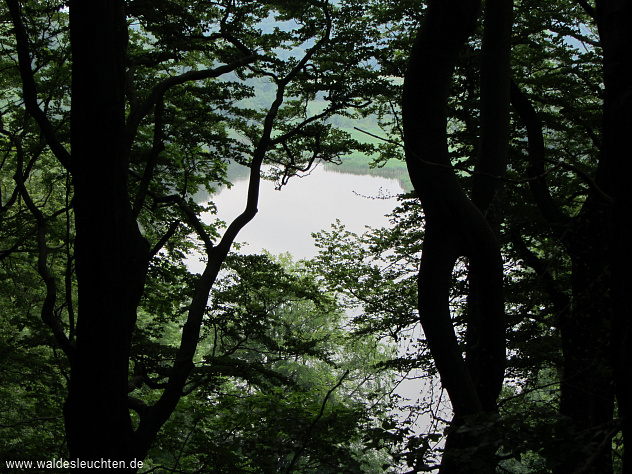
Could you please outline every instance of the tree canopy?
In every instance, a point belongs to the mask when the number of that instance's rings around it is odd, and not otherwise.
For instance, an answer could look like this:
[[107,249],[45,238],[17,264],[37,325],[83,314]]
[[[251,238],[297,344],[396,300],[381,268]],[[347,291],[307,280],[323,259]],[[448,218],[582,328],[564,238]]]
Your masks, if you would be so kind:
[[[631,160],[626,134],[631,128],[632,6],[623,1],[451,0],[389,2],[382,0],[304,1],[27,1],[7,0],[2,4],[0,74],[0,203],[1,461],[51,459],[144,461],[143,472],[503,472],[607,473],[631,470],[624,446],[629,433],[631,371],[628,170]],[[389,160],[405,160],[414,190],[400,199],[387,228],[352,234],[339,222],[315,235],[320,255],[311,261],[231,252],[240,230],[257,214],[260,179],[275,179],[278,187],[321,162],[336,163],[360,153],[379,167]],[[229,183],[228,162],[244,163],[249,169],[247,205],[228,222],[204,220],[202,213],[216,213],[213,195]],[[393,390],[405,378],[419,381],[420,401],[403,407]],[[193,273],[184,262],[193,254],[203,261],[202,273]],[[369,117],[380,129],[353,130],[357,120]]]

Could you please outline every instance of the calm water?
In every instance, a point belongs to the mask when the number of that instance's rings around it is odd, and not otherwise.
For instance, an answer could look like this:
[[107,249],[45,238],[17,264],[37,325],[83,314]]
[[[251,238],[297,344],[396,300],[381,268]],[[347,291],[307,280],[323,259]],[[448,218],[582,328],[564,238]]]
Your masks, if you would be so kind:
[[[275,190],[274,182],[262,181],[257,215],[239,234],[236,241],[248,243],[242,249],[242,253],[259,253],[264,249],[274,254],[289,252],[296,259],[314,257],[317,253],[311,233],[327,229],[338,219],[352,232],[363,233],[365,226],[378,227],[389,225],[387,215],[398,204],[394,196],[404,191],[398,179],[373,176],[341,173],[318,166],[310,175],[302,178],[295,177],[279,191]],[[204,216],[205,222],[212,222],[216,217],[229,223],[245,208],[248,181],[246,177],[237,177],[231,189],[224,189],[210,198],[216,205],[218,212],[217,217],[210,214]],[[192,270],[200,272],[203,267],[192,259],[188,263]]]

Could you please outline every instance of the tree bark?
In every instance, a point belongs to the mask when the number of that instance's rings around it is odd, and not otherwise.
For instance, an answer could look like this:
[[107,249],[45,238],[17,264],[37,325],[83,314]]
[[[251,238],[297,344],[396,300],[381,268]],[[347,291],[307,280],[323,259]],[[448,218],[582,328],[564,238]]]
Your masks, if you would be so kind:
[[612,322],[611,277],[608,271],[608,227],[609,205],[590,195],[578,215],[572,219],[564,239],[572,262],[571,271],[572,301],[570,311],[562,313],[558,324],[562,340],[563,367],[560,385],[560,413],[570,419],[570,427],[565,429],[575,447],[563,453],[555,472],[560,474],[573,473],[587,465],[588,459],[592,459],[588,472],[606,474],[612,471],[612,457],[610,449],[604,450],[599,456],[594,456],[606,432],[610,431],[614,408],[614,395],[611,334]]
[[[502,201],[502,179],[506,174],[509,140],[510,73],[511,39],[513,20],[513,0],[487,0],[484,9],[484,28],[482,42],[480,79],[481,97],[480,126],[480,143],[472,189],[472,199],[498,237],[502,218],[500,205]],[[502,296],[495,293],[485,296],[490,288],[490,281],[495,282],[495,286],[502,288],[502,269],[499,273],[497,268],[490,268],[486,259],[481,263],[478,258],[471,258],[468,277],[469,283],[466,362],[473,377],[484,409],[489,412],[496,411],[496,401],[502,387],[505,357],[505,347],[499,343],[504,340],[504,312]],[[493,313],[482,312],[481,298],[495,299],[497,307]]]
[[[571,222],[564,240],[572,260],[572,309],[560,322],[564,360],[560,412],[570,418],[577,448],[561,461],[555,472],[563,474],[575,472],[606,473],[613,471],[611,448],[601,449],[604,445],[609,446],[613,433],[614,399],[616,393],[624,443],[631,440],[629,421],[632,399],[632,351],[630,347],[632,328],[632,304],[628,295],[632,280],[629,269],[632,264],[629,249],[632,233],[629,225],[632,202],[628,181],[632,167],[632,154],[627,137],[632,126],[632,85],[629,80],[632,74],[632,3],[618,0],[597,1],[596,18],[602,47],[605,94],[602,126],[603,146],[594,183],[599,189],[592,188],[580,212]],[[623,472],[632,472],[632,464],[624,449]]]
[[129,461],[139,456],[135,448],[134,435],[128,408],[127,382],[131,335],[136,319],[136,310],[142,293],[149,249],[131,215],[127,185],[128,159],[125,143],[125,59],[127,40],[127,27],[122,0],[73,0],[70,5],[70,26],[73,61],[72,74],[71,146],[76,234],[75,247],[79,301],[76,337],[76,355],[73,361],[68,397],[64,409],[68,442],[71,457],[86,460],[108,459]]

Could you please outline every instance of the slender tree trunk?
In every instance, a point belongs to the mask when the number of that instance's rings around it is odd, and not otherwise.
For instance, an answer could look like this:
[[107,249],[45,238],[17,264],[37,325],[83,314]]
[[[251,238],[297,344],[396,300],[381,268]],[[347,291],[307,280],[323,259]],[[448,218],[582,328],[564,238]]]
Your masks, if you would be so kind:
[[[482,42],[480,79],[481,85],[480,144],[472,190],[472,200],[480,210],[495,233],[499,234],[502,217],[501,211],[502,179],[506,173],[509,139],[510,74],[511,40],[513,21],[513,0],[486,0],[484,10],[484,29]],[[481,300],[490,286],[502,286],[502,280],[493,284],[489,280],[502,279],[503,272],[496,269],[487,269],[475,258],[470,261],[468,307],[466,364],[473,376],[483,408],[488,412],[495,412],[497,398],[500,393],[504,377],[505,347],[498,342],[505,339],[504,320],[496,320],[492,315],[504,316],[503,299],[497,295],[490,296],[498,306],[492,314],[482,312]]]
[[70,7],[70,21],[73,63],[71,129],[72,162],[76,234],[75,249],[79,298],[76,340],[76,355],[73,361],[69,393],[64,409],[70,455],[84,460],[107,459],[125,461],[138,457],[127,402],[128,366],[131,336],[136,317],[136,310],[143,288],[148,248],[131,216],[127,185],[128,168],[124,129],[125,121],[125,57],[128,31],[121,0],[72,0]]

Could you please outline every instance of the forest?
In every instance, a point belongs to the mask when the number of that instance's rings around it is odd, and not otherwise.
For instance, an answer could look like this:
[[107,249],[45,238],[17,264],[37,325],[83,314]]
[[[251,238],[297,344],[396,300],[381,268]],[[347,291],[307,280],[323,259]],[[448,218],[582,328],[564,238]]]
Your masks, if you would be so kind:
[[[632,2],[625,0],[153,0],[3,0],[0,9],[0,468],[2,472],[68,472],[99,468],[146,473],[516,473],[591,474],[632,473],[630,412],[632,408],[632,230],[632,192],[626,191],[632,171]],[[406,167],[412,188],[398,197],[389,226],[351,233],[340,220],[313,235],[319,254],[311,259],[251,252],[240,246],[239,234],[267,203],[258,196],[263,179],[281,188],[319,165],[340,166],[360,160],[376,168]],[[243,211],[228,220],[202,218],[218,212],[213,197],[221,187],[231,187],[230,163],[247,166],[248,184]],[[406,400],[397,387],[414,386],[418,396]],[[191,258],[201,261],[199,273],[186,264]]]

